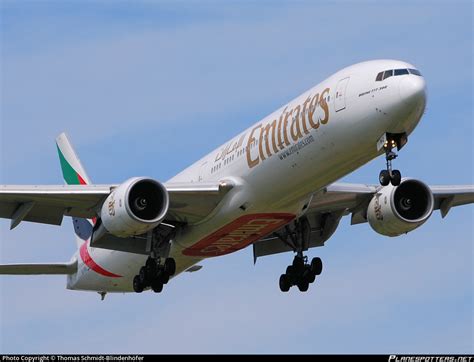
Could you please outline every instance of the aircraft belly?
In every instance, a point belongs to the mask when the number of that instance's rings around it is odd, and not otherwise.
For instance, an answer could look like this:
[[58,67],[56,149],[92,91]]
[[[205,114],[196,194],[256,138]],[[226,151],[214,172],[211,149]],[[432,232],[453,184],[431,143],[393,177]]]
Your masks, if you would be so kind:
[[[147,257],[143,255],[93,248],[91,254],[95,264],[102,269],[92,268],[88,265],[79,257],[78,260],[78,271],[75,275],[68,276],[68,281],[67,288],[73,290],[79,290],[103,292],[133,292],[133,278],[138,274],[141,267],[145,264]],[[176,262],[176,272],[172,279],[202,259],[194,257],[184,256],[178,248],[170,251],[170,257],[174,258]],[[104,270],[114,275],[104,275]]]

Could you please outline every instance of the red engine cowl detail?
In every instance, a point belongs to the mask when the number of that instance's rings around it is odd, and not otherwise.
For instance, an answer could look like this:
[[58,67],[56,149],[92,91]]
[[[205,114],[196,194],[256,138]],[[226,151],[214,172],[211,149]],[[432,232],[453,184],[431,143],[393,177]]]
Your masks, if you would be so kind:
[[295,218],[295,215],[284,213],[263,213],[242,216],[211,234],[202,239],[192,246],[184,250],[183,254],[189,256],[195,256],[210,257],[223,255],[231,253],[241,249],[285,225]]

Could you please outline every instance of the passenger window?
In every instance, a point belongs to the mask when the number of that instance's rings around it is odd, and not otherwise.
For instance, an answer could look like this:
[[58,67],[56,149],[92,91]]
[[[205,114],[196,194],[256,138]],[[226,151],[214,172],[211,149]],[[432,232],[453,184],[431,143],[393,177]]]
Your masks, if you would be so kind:
[[408,69],[410,73],[414,75],[421,76],[421,74],[419,70],[415,69]]
[[393,70],[388,70],[384,72],[384,74],[383,79],[387,79],[387,78],[392,76],[393,74]]
[[384,78],[383,77],[384,72],[379,72],[381,73],[378,73],[376,77],[376,81],[380,81]]
[[406,69],[396,69],[395,72],[395,74],[393,75],[397,76],[402,75],[409,74],[408,70]]

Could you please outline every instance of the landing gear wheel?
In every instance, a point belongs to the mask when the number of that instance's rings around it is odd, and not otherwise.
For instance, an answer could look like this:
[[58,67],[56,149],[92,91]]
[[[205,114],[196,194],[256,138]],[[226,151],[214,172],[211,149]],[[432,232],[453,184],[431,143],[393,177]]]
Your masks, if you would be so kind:
[[174,259],[172,258],[167,258],[164,263],[164,269],[166,273],[170,276],[174,275],[176,271],[176,263]]
[[140,280],[140,278],[138,275],[134,277],[133,282],[133,289],[136,293],[140,293],[143,292],[144,288],[144,287]]
[[149,276],[153,276],[153,277],[157,275],[158,267],[157,269],[157,264],[155,260],[151,258],[148,258],[145,265],[146,269],[146,275]]
[[279,286],[281,291],[284,292],[288,292],[291,286],[291,284],[287,275],[286,274],[282,274],[280,277],[279,282]]
[[160,293],[163,289],[163,284],[160,279],[155,279],[151,284],[151,289],[156,293]]
[[160,274],[159,279],[163,284],[167,284],[169,280],[170,276],[164,271],[163,270]]
[[390,174],[388,170],[381,170],[379,176],[379,181],[382,186],[386,186],[390,183],[391,177],[390,179]]
[[315,280],[316,275],[311,271],[311,267],[309,266],[307,266],[305,271],[303,275],[303,280],[307,281],[310,284],[314,282]]
[[309,287],[309,283],[307,281],[303,280],[301,280],[297,285],[298,289],[302,292],[306,292],[307,291]]
[[286,275],[293,275],[295,272],[295,267],[291,265],[287,267],[286,271]]
[[394,186],[396,186],[400,185],[401,179],[401,174],[399,170],[392,170],[391,184]]
[[316,257],[312,259],[310,266],[310,268],[312,272],[315,276],[321,274],[323,266],[322,264],[322,260],[318,257]]
[[142,268],[141,266],[139,273],[139,277],[140,281],[144,286],[148,284],[148,281],[147,270],[145,266],[143,266]]

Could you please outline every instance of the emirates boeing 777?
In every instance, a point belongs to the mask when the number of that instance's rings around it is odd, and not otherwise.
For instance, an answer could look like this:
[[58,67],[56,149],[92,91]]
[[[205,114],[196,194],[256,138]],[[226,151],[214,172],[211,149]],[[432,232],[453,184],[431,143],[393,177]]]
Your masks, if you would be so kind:
[[[236,136],[165,183],[146,177],[133,177],[118,185],[97,185],[92,183],[65,133],[57,137],[57,147],[65,185],[0,185],[0,217],[11,219],[11,230],[24,221],[60,225],[64,216],[71,216],[78,250],[67,264],[9,264],[0,266],[0,274],[67,274],[67,289],[99,292],[103,296],[109,292],[161,292],[171,278],[185,271],[199,271],[202,259],[225,255],[252,245],[254,258],[285,252],[295,252],[294,259],[279,279],[280,291],[287,292],[294,285],[303,293],[322,271],[322,261],[317,256],[310,261],[305,254],[310,248],[323,246],[335,231],[342,217],[351,214],[351,224],[368,223],[376,233],[393,237],[412,231],[422,225],[438,209],[444,218],[452,207],[474,202],[474,186],[429,186],[420,180],[402,177],[400,171],[392,168],[392,163],[423,115],[426,103],[425,81],[419,70],[407,62],[392,60],[374,60],[353,65],[339,71]],[[379,173],[379,183],[372,185],[335,182],[380,155],[385,155],[384,169]]]

